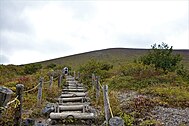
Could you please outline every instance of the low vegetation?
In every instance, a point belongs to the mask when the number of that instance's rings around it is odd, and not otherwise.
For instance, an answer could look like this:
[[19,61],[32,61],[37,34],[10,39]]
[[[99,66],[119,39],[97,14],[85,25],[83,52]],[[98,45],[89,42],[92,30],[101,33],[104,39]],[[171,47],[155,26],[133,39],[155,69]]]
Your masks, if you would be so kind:
[[[149,52],[150,53],[142,53],[146,55],[143,55],[130,61],[126,60],[119,60],[122,58],[115,57],[110,60],[113,62],[106,62],[109,60],[98,60],[95,58],[91,59],[78,65],[77,66],[71,63],[69,65],[57,63],[48,63],[45,65],[35,64],[31,64],[20,66],[10,65],[6,66],[4,65],[0,65],[1,76],[0,77],[0,85],[6,86],[14,91],[16,84],[20,83],[24,84],[25,88],[24,90],[28,90],[32,88],[37,85],[40,77],[44,77],[45,82],[49,80],[49,77],[53,72],[56,77],[66,65],[70,70],[74,68],[74,70],[80,71],[80,81],[88,87],[90,96],[93,104],[98,110],[101,110],[101,117],[103,117],[103,102],[102,91],[98,102],[95,98],[95,93],[92,87],[92,73],[100,77],[100,82],[101,86],[107,84],[109,87],[109,94],[111,107],[114,115],[122,117],[124,120],[126,125],[130,126],[134,125],[147,126],[161,125],[160,122],[151,117],[149,112],[153,107],[158,105],[162,106],[175,107],[179,107],[184,108],[189,107],[189,75],[188,62],[187,60],[183,61],[182,59],[188,59],[179,55],[173,52],[173,48],[164,43],[163,43],[159,45],[154,44]],[[37,90],[33,90],[35,91],[24,94],[24,104],[23,109],[26,110],[24,114],[24,118],[31,117],[37,117],[42,116],[39,114],[41,108],[36,108],[36,96]],[[54,97],[57,97],[60,90],[58,88],[55,84],[50,91],[48,88],[48,83],[44,84],[43,95],[43,105],[48,102]],[[121,105],[117,97],[119,92],[124,92],[126,91],[131,91],[139,93],[141,96],[129,100],[126,105]],[[7,110],[3,112],[4,119],[2,124],[7,124],[11,123],[13,113],[14,105],[11,105]],[[73,74],[73,70],[69,73]],[[15,96],[13,94],[13,99]]]
[[[150,108],[152,108],[158,105],[163,106],[175,107],[179,107],[184,108],[189,107],[189,78],[188,80],[189,73],[187,69],[181,63],[182,56],[173,54],[172,46],[169,48],[167,44],[163,43],[159,45],[154,44],[151,51],[145,55],[140,57],[132,62],[120,63],[119,67],[115,67],[111,64],[98,62],[99,61],[92,60],[82,66],[80,70],[85,76],[84,82],[91,85],[91,73],[96,73],[94,74],[103,78],[100,80],[101,84],[108,84],[110,90],[110,94],[122,91],[128,91],[128,90],[137,92],[143,95],[150,95],[151,99],[143,97],[139,97],[134,99],[127,103],[127,107],[121,107],[119,102],[115,96],[110,96],[110,103],[112,106],[114,115],[121,116],[125,121],[126,125],[160,125],[160,122],[148,116]],[[103,99],[102,96],[98,102],[94,100],[94,105],[98,107],[103,105]],[[110,67],[104,71],[102,68],[103,64],[105,64]],[[94,96],[94,94],[91,95]]]

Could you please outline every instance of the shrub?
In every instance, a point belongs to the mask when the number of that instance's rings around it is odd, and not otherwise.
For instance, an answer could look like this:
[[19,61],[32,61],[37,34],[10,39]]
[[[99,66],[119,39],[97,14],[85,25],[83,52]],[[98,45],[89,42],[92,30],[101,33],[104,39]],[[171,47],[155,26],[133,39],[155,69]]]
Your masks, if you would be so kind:
[[52,63],[48,65],[47,64],[46,68],[51,68],[52,69],[56,67],[56,64]]
[[40,68],[41,70],[42,66],[41,64],[27,64],[26,66],[25,64],[24,72],[27,74],[31,74],[36,73]]
[[95,60],[91,60],[89,61],[85,64],[81,66],[80,66],[79,70],[81,73],[81,78],[84,83],[84,84],[88,84],[89,88],[91,86],[89,85],[91,81],[92,75],[93,74],[97,75],[95,76],[100,76],[101,81],[102,80],[108,77],[109,77],[109,75],[108,71],[113,68],[113,65],[110,64],[105,62],[100,62]]
[[151,64],[155,65],[155,68],[158,69],[160,68],[164,70],[165,71],[174,71],[176,70],[178,65],[182,59],[180,55],[173,55],[173,50],[171,45],[170,49],[169,46],[167,44],[163,43],[160,45],[159,43],[158,47],[156,44],[152,45],[152,50],[146,55],[141,57],[140,60],[143,64],[149,65]]

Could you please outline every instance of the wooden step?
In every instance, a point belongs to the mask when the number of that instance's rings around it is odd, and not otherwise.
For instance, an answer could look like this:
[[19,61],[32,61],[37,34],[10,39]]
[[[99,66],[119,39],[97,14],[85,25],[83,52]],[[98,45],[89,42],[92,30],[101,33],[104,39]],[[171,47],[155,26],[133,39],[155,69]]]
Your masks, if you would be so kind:
[[85,89],[64,89],[61,91],[65,92],[63,91],[74,92],[85,92],[87,90]]
[[89,105],[91,104],[88,102],[80,103],[82,102],[68,102],[66,103],[59,103],[59,105],[69,106],[70,105],[86,105],[84,106]]
[[70,102],[81,101],[86,98],[84,97],[73,97],[69,98],[59,98],[56,100],[64,102]]
[[84,89],[84,87],[82,86],[67,86],[63,87],[63,89]]
[[51,112],[50,114],[50,118],[53,119],[64,119],[68,118],[83,119],[94,119],[95,118],[95,114],[93,113],[86,113],[72,112],[65,112],[57,113]]
[[85,97],[86,95],[86,93],[82,92],[76,92],[78,93],[73,93],[61,94],[60,98],[74,97]]
[[81,84],[77,83],[79,84],[67,83],[63,86],[76,86],[83,87],[83,84]]
[[60,105],[58,106],[60,111],[83,111],[83,110],[85,107],[84,103],[83,105],[73,105],[69,104],[68,106],[68,104],[66,105],[62,104],[64,105]]

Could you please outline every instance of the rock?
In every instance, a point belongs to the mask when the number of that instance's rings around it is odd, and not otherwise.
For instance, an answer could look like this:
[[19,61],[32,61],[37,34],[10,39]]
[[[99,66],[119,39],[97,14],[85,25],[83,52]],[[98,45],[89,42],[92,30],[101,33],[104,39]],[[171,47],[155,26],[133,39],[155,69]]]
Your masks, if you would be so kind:
[[37,126],[47,126],[47,124],[43,124],[42,122],[38,122],[34,125]]
[[184,109],[178,108],[167,108],[159,106],[156,106],[152,112],[153,112],[156,117],[157,120],[161,120],[161,122],[163,122],[165,126],[170,126],[174,125],[175,126],[179,126],[183,124],[186,124],[184,125],[189,126],[189,110],[188,108]]
[[54,112],[54,104],[52,103],[48,103],[44,109],[42,110],[42,114],[46,116],[48,116],[53,110]]
[[109,125],[112,126],[124,126],[124,120],[122,118],[118,117],[114,117],[109,120]]
[[23,123],[24,126],[31,126],[35,124],[35,120],[30,118],[28,118],[24,120]]

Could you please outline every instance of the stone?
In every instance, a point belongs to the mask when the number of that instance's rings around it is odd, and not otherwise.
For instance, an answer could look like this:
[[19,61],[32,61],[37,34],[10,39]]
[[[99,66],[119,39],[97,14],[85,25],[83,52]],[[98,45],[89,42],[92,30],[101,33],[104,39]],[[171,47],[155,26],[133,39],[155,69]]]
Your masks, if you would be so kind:
[[122,118],[118,117],[114,117],[109,120],[109,125],[112,126],[124,126],[124,120]]
[[42,114],[46,116],[48,116],[53,110],[54,112],[54,104],[52,103],[48,103],[44,109],[42,110]]
[[23,123],[24,126],[33,126],[35,124],[35,120],[30,118],[28,118],[24,120]]
[[37,126],[46,126],[48,125],[41,122],[38,122],[34,125]]

